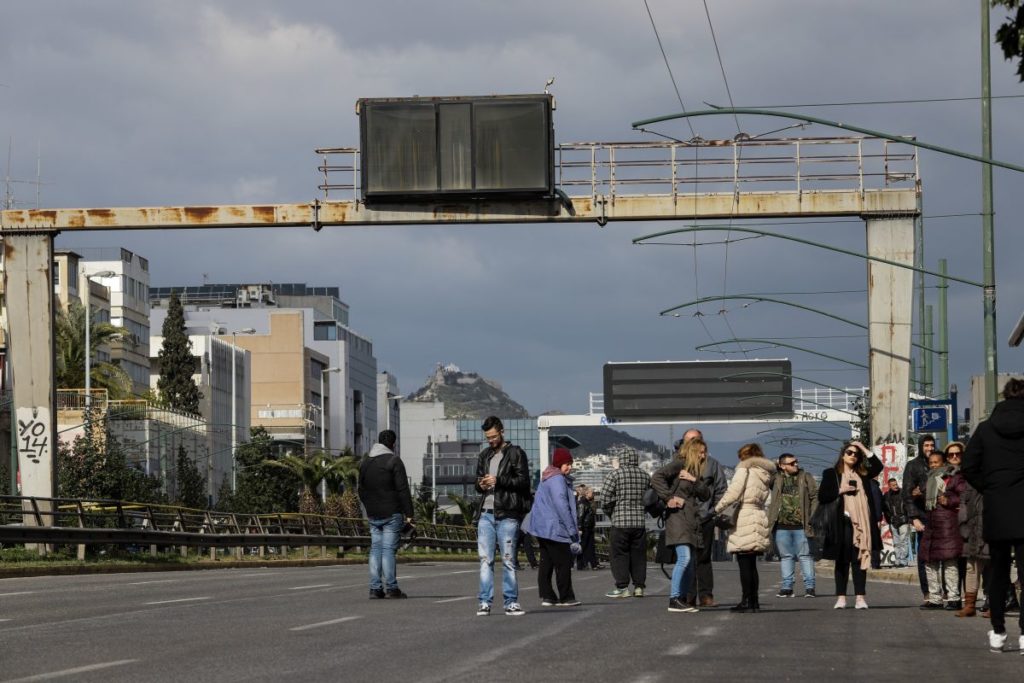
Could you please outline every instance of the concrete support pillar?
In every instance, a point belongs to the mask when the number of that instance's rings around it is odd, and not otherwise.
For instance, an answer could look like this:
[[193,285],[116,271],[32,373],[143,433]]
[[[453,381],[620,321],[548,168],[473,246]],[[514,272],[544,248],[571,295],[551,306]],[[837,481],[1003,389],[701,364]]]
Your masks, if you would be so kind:
[[[54,369],[53,308],[52,266],[53,260],[53,234],[44,232],[11,233],[5,232],[3,236],[4,260],[4,286],[9,332],[9,346],[13,392],[14,419],[12,429],[16,446],[23,495],[44,498],[54,498],[56,487],[55,455],[56,451]],[[39,500],[38,505],[40,516],[25,515],[25,524],[53,525],[51,502]]]
[[[871,430],[873,450],[885,466],[884,477],[901,476],[907,457],[906,440],[909,400],[910,363],[913,298],[913,270],[868,260],[868,303]],[[881,219],[870,218],[866,220],[867,248],[868,255],[914,266],[914,220],[910,218]]]

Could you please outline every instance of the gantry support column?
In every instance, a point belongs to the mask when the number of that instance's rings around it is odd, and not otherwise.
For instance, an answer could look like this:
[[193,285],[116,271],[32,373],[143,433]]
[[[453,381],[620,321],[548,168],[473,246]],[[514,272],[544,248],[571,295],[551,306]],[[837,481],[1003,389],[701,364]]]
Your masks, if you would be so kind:
[[[53,305],[52,265],[53,261],[53,234],[48,232],[13,233],[5,231],[3,235],[4,263],[4,283],[8,324],[8,343],[14,412],[12,429],[18,457],[22,495],[53,498],[56,486],[55,454],[56,450],[54,368]],[[38,520],[32,514],[24,514],[25,525],[52,525],[52,519],[44,513]],[[49,512],[48,501],[40,501],[40,512]]]
[[[906,440],[909,400],[910,362],[913,303],[913,270],[868,260],[867,270],[870,386],[870,412],[872,447],[885,466],[884,477],[901,476],[907,457]],[[866,218],[867,255],[914,266],[914,219],[909,217],[892,219]]]

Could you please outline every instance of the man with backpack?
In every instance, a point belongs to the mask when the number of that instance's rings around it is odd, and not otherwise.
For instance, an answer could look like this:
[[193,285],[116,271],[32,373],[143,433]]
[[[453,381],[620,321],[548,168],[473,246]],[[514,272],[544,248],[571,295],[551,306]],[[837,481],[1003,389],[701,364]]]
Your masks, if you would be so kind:
[[369,558],[369,599],[399,599],[408,597],[398,586],[396,571],[396,554],[401,532],[405,526],[413,521],[414,511],[405,468],[400,458],[393,451],[398,436],[391,430],[385,430],[379,433],[378,442],[360,462],[358,482],[359,497],[366,511],[370,529],[371,543]]
[[[643,597],[646,583],[646,535],[645,512],[642,499],[650,484],[650,476],[638,467],[639,457],[635,450],[629,448],[620,458],[619,467],[606,477],[602,486],[602,509],[611,521],[609,552],[611,568],[616,587],[606,594],[607,598]],[[631,580],[635,588],[631,594],[629,587]]]

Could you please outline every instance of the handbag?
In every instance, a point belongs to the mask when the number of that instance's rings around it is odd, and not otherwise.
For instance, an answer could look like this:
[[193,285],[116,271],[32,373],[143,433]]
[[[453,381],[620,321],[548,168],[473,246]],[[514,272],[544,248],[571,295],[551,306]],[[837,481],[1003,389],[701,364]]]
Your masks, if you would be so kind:
[[645,512],[653,518],[661,518],[665,513],[668,505],[664,502],[653,488],[648,488],[644,493],[642,499],[642,504]]
[[733,530],[737,525],[738,517],[747,481],[749,477],[749,470],[746,470],[743,487],[737,500],[725,506],[720,512],[716,514],[714,522],[715,526],[724,530]]
[[839,508],[840,500],[838,497],[830,503],[820,503],[810,518],[810,525],[816,541],[814,545],[815,560],[821,559],[821,555],[824,551],[825,546],[835,545],[837,541],[836,534],[839,518]]
[[663,565],[671,565],[676,563],[675,548],[672,546],[667,546],[665,542],[665,531],[663,530],[658,534],[654,557],[654,562]]

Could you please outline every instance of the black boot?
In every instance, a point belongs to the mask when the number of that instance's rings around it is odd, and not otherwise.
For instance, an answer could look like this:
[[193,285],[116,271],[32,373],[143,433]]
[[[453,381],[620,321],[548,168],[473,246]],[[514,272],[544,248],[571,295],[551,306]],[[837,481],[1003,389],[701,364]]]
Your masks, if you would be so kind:
[[750,607],[751,607],[750,611],[755,613],[760,611],[759,598],[760,597],[755,594],[750,601]]
[[751,599],[744,595],[740,603],[730,609],[731,612],[738,613],[747,613],[752,611]]

